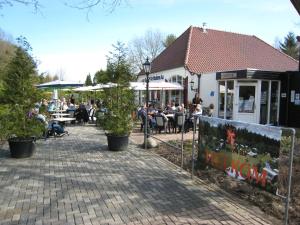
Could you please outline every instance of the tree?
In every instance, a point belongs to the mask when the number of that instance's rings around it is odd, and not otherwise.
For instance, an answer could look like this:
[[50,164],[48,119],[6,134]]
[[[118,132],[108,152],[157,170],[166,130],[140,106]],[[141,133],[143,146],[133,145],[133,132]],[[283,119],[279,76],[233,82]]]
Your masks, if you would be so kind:
[[113,46],[114,50],[108,54],[107,59],[107,69],[106,74],[109,81],[110,82],[122,84],[128,84],[129,81],[133,81],[135,78],[132,73],[131,65],[128,61],[128,50],[126,49],[124,44],[120,42],[117,42],[117,44]]
[[[108,89],[104,89],[103,93],[103,97],[106,101],[105,106],[107,110],[103,119],[100,123],[101,123],[108,136],[109,149],[113,149],[114,151],[114,146],[110,145],[111,138],[115,137],[126,136],[127,138],[125,138],[128,142],[128,135],[131,131],[133,127],[133,120],[131,114],[136,108],[134,101],[134,90],[129,88],[129,81],[133,81],[134,77],[131,72],[130,64],[128,62],[127,56],[128,52],[123,43],[117,41],[117,44],[113,45],[113,51],[111,51],[107,57],[107,69],[106,74],[109,81],[117,85]],[[124,148],[124,146],[118,146],[117,149]],[[118,139],[113,141],[118,142],[120,141]],[[124,144],[127,142],[126,141],[122,142],[119,142]]]
[[0,103],[1,107],[6,107],[8,111],[7,115],[3,114],[2,116],[0,130],[6,130],[8,137],[16,136],[17,137],[31,137],[40,134],[43,125],[35,119],[29,116],[29,113],[34,105],[40,98],[39,92],[34,85],[37,83],[36,63],[35,62],[29,53],[31,48],[25,37],[21,37],[17,39],[20,46],[16,48],[16,51],[14,56],[8,65],[3,78],[3,91],[0,97]]
[[109,81],[106,71],[105,71],[101,69],[101,70],[96,72],[93,79],[94,81],[94,83],[108,83]]
[[295,36],[294,33],[290,32],[289,32],[285,38],[283,43],[280,42],[280,49],[281,51],[295,59],[298,59],[299,55],[299,48],[297,46],[297,41]]
[[164,47],[163,42],[164,44],[164,40],[163,35],[160,31],[156,30],[152,30],[150,29],[145,32],[144,36],[133,39],[129,44],[129,58],[131,63],[133,67],[133,72],[137,73],[138,72],[142,70],[142,65],[145,61],[148,56],[151,62],[155,57],[156,57],[163,51]]
[[166,35],[168,36],[166,37],[164,42],[163,43],[164,47],[166,48],[170,46],[177,38],[174,34],[168,34],[170,35]]
[[91,76],[89,73],[86,78],[85,85],[87,86],[91,86],[93,83],[91,77]]
[[57,80],[59,79],[57,75],[55,75],[53,76],[46,72],[41,73],[38,77],[39,77],[39,83],[44,83],[52,81]]

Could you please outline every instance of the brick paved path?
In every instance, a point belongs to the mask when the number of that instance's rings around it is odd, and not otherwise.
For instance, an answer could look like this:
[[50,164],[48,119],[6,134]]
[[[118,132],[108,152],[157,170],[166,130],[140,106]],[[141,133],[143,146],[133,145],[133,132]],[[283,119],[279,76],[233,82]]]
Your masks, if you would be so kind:
[[68,127],[70,136],[44,141],[38,141],[36,154],[28,159],[10,159],[7,145],[0,149],[0,224],[63,224],[94,224],[224,224],[274,224],[273,220],[268,219],[260,212],[237,199],[213,187],[206,185],[200,181],[192,182],[186,174],[179,171],[177,167],[161,158],[132,145],[128,151],[118,152],[110,152],[106,150],[106,138],[103,133],[90,126]]

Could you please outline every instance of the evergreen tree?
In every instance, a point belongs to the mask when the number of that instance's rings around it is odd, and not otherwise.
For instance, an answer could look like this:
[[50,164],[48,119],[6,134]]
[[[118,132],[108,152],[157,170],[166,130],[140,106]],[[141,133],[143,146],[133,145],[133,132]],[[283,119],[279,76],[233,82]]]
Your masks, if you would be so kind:
[[96,72],[94,76],[94,83],[108,83],[109,81],[106,71],[101,69],[101,70]]
[[167,35],[167,36],[165,40],[163,43],[164,47],[167,48],[168,47],[177,39],[175,35],[174,34],[171,34]]
[[93,83],[91,77],[91,76],[89,73],[86,78],[85,85],[87,86],[91,86]]
[[[39,101],[40,95],[34,85],[38,82],[38,78],[36,70],[36,64],[29,53],[31,47],[25,38],[22,37],[17,40],[22,46],[16,48],[15,56],[12,59],[8,65],[3,77],[3,91],[0,97],[0,105],[7,108],[8,112],[8,115],[3,114],[3,119],[0,118],[1,123],[0,130],[6,130],[8,137],[14,136],[21,137],[30,137],[41,134],[42,124],[38,121],[29,115],[35,103]],[[2,125],[5,129],[1,128]]]
[[128,53],[123,43],[119,42],[117,42],[117,44],[112,46],[114,49],[112,53],[111,51],[108,57],[107,55],[107,76],[110,82],[122,84],[128,84],[129,81],[133,81],[134,80],[134,76],[133,76],[130,64],[128,61],[127,57]]
[[299,56],[299,50],[297,46],[297,41],[295,36],[294,33],[290,32],[289,32],[287,36],[284,38],[284,42],[282,44],[280,41],[280,50],[286,54],[297,60],[298,60]]

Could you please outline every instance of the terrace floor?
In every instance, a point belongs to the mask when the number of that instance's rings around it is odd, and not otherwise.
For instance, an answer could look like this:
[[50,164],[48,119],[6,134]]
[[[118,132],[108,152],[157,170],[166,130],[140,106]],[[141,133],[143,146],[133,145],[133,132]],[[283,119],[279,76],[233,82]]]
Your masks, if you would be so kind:
[[281,224],[273,218],[266,216],[257,208],[242,200],[198,179],[191,180],[189,174],[157,155],[140,148],[131,141],[128,151],[116,152],[107,151],[106,138],[104,133],[91,125],[66,127],[71,135],[53,139],[38,140],[35,153],[31,158],[23,159],[12,159],[9,154],[8,145],[0,146],[0,224],[31,224],[50,225],[82,224],[86,225],[107,224],[260,224]]

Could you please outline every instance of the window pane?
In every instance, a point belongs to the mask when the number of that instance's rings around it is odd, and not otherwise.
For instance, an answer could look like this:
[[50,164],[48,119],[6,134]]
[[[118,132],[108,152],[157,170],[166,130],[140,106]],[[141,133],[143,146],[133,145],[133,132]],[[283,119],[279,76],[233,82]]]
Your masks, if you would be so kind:
[[242,113],[254,113],[255,99],[255,86],[240,86],[239,89],[239,112]]
[[267,117],[268,113],[268,109],[269,93],[269,82],[267,81],[262,81],[261,87],[261,91],[260,108],[260,124],[267,124],[268,122]]
[[279,103],[278,97],[278,93],[279,83],[276,81],[272,81],[271,86],[271,97],[270,114],[270,123],[276,125],[277,125],[278,121],[277,122],[278,106],[278,101]]
[[223,118],[224,118],[224,112],[225,96],[225,81],[220,81],[219,84],[219,97],[218,99],[219,103],[218,101],[219,106],[218,109],[219,107],[218,117]]
[[227,100],[226,115],[226,119],[232,119],[233,113],[233,105],[234,89],[234,81],[227,81]]

